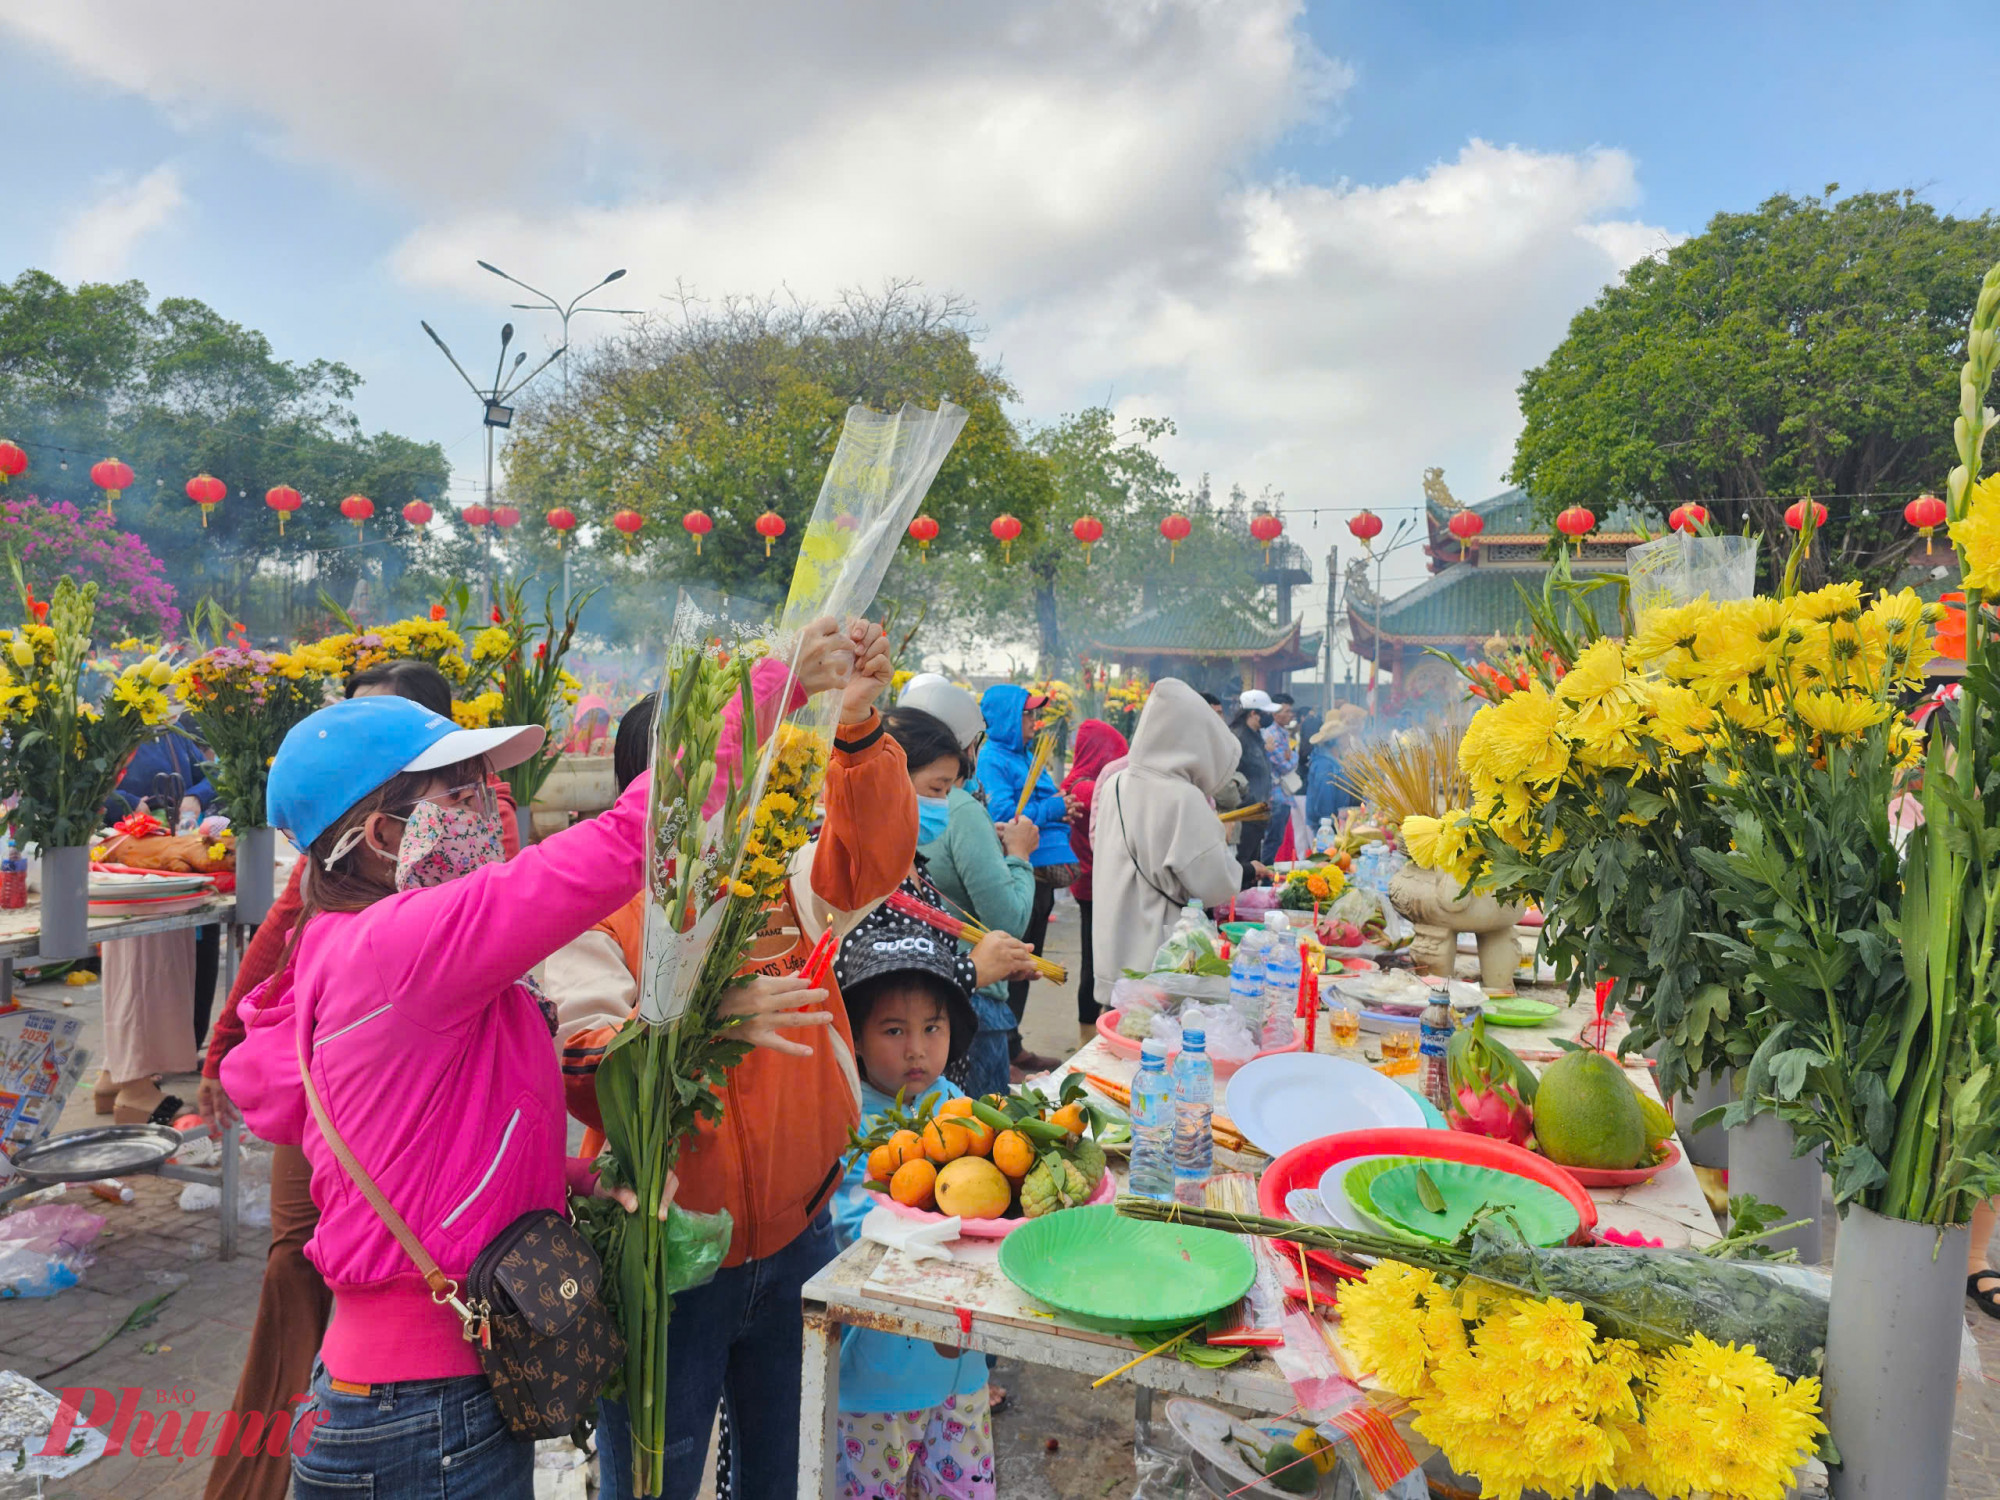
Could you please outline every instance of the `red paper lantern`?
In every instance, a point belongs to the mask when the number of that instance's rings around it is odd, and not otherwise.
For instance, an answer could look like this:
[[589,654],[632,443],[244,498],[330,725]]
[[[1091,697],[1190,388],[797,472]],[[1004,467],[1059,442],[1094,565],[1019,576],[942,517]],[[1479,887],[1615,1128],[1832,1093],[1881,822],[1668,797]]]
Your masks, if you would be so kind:
[[637,534],[644,524],[644,518],[639,512],[629,509],[621,509],[615,513],[612,519],[613,526],[625,536],[625,550],[630,554],[632,537]]
[[1366,549],[1383,530],[1384,524],[1381,518],[1370,510],[1364,509],[1350,519],[1347,524],[1350,532]]
[[919,542],[921,559],[927,561],[928,547],[939,533],[939,523],[932,517],[920,515],[913,519],[908,528],[909,534]]
[[1448,529],[1467,551],[1477,546],[1477,538],[1484,528],[1484,519],[1470,509],[1461,509],[1448,521]]
[[281,537],[283,536],[286,517],[301,507],[302,497],[296,489],[284,484],[268,489],[265,502],[267,507],[278,513]]
[[512,528],[520,523],[521,515],[519,509],[509,506],[500,506],[493,509],[491,519],[494,526],[503,530]]
[[107,459],[94,465],[90,472],[93,483],[105,491],[107,512],[111,512],[115,501],[123,490],[131,485],[135,474],[130,466],[117,459]]
[[[1802,530],[1806,523],[1806,501],[1793,502],[1784,515],[1788,527],[1796,532]],[[1824,525],[1828,515],[1827,506],[1818,502],[1812,502],[1812,524],[1814,533]],[[1802,553],[1803,557],[1810,557],[1810,536],[1807,536]]]
[[992,535],[1003,543],[1003,562],[1011,562],[1011,543],[1022,533],[1023,525],[1019,519],[1009,514],[1003,514],[992,519],[989,529]]
[[1587,507],[1574,505],[1560,512],[1556,520],[1557,529],[1575,542],[1576,551],[1580,554],[1583,538],[1596,524],[1597,517]]
[[696,508],[685,513],[682,519],[683,529],[694,538],[698,557],[702,555],[702,538],[713,529],[713,520],[706,511]]
[[568,535],[578,524],[576,514],[569,508],[559,506],[549,510],[545,517],[547,523],[557,534],[558,547],[560,551]]
[[211,510],[227,496],[227,486],[223,481],[211,475],[203,473],[188,481],[185,486],[185,494],[201,508],[202,524],[205,530]]
[[754,524],[757,532],[765,538],[765,555],[769,558],[774,540],[783,535],[786,529],[786,524],[783,518],[774,512],[766,511],[757,518]]
[[1191,534],[1192,526],[1190,519],[1183,514],[1173,513],[1162,519],[1159,525],[1160,534],[1170,542],[1170,566],[1174,563],[1179,541],[1184,540]]
[[1904,509],[1905,521],[1914,527],[1925,540],[1927,556],[1932,554],[1932,536],[1935,529],[1946,522],[1948,513],[1944,502],[1934,495],[1926,493],[1909,502]]
[[357,524],[357,539],[365,537],[365,521],[373,516],[375,509],[373,501],[365,496],[355,494],[344,498],[339,505],[340,514]]
[[1694,534],[1706,526],[1711,516],[1706,508],[1695,502],[1688,502],[1676,507],[1669,513],[1668,522],[1670,529],[1689,534]]
[[1086,566],[1090,563],[1092,546],[1102,537],[1104,528],[1100,520],[1092,516],[1085,515],[1074,522],[1072,528],[1073,535],[1082,543],[1085,552]]
[[401,514],[408,524],[422,528],[434,518],[434,509],[422,500],[412,500],[401,507]]
[[484,527],[492,521],[493,513],[489,508],[476,503],[463,509],[461,516],[466,525],[475,529]]
[[1271,545],[1282,533],[1284,528],[1282,519],[1274,515],[1262,514],[1251,517],[1249,528],[1252,537],[1263,544],[1265,565],[1269,566]]
[[10,441],[0,441],[0,484],[4,484],[9,480],[24,472],[27,465],[27,455],[21,447]]

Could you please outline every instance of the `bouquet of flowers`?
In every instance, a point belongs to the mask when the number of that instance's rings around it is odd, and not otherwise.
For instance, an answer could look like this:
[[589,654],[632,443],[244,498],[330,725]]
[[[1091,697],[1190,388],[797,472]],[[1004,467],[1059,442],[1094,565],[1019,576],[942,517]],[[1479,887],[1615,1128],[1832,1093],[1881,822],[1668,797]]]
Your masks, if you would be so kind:
[[150,654],[111,673],[98,672],[88,656],[98,585],[62,578],[48,602],[34,600],[21,577],[18,561],[10,558],[27,617],[18,629],[0,629],[0,785],[19,792],[12,819],[21,837],[49,849],[88,846],[100,825],[104,801],[116,785],[131,752],[174,718],[166,690],[174,675],[170,664]]
[[[497,628],[481,632],[468,653],[462,630],[451,622],[445,604],[434,604],[426,615],[366,628],[327,601],[347,628],[315,644],[333,663],[328,675],[342,678],[395,659],[417,659],[436,666],[452,686],[452,718],[463,728],[484,728],[501,722],[502,695],[492,684],[512,641],[506,632]],[[462,609],[470,600],[463,584],[453,587]]]
[[[771,634],[733,628],[684,599],[675,617],[655,722],[648,824],[647,915],[638,1012],[608,1047],[596,1081],[608,1148],[602,1170],[637,1191],[637,1213],[595,1217],[614,1307],[627,1341],[623,1394],[632,1420],[633,1493],[658,1494],[663,1483],[668,1330],[674,1293],[699,1283],[720,1259],[731,1229],[727,1217],[657,1211],[682,1144],[702,1121],[719,1121],[728,1070],[746,1051],[721,1006],[808,836],[840,700],[829,692],[788,713],[783,708],[806,622],[828,615],[841,620],[866,607],[966,414],[944,402],[935,415],[906,408],[894,417],[852,409],[802,545],[784,615]],[[760,705],[752,683],[764,668],[781,688],[775,700]]]
[[519,808],[529,808],[562,753],[559,723],[580,695],[581,683],[562,666],[574,638],[580,614],[596,590],[574,596],[558,620],[552,588],[545,593],[540,620],[530,618],[521,585],[505,584],[492,611],[492,626],[473,638],[473,662],[476,669],[491,663],[498,698],[498,722],[513,725],[545,724],[550,732],[541,752],[502,773]]
[[290,653],[267,653],[249,646],[238,624],[222,641],[174,671],[174,691],[215,759],[211,779],[238,828],[262,827],[266,823],[265,796],[269,766],[288,731],[326,702],[328,681],[341,675],[341,660],[322,645],[303,645]]

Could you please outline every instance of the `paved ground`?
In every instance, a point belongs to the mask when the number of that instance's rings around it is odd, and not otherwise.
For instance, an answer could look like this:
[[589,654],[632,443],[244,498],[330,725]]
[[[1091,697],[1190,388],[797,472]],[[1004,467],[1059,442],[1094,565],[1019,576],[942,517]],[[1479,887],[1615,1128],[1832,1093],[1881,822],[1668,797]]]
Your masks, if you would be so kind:
[[[61,1201],[80,1203],[106,1217],[96,1260],[80,1285],[50,1299],[0,1303],[0,1369],[20,1370],[49,1387],[140,1388],[142,1411],[176,1403],[189,1410],[224,1411],[233,1392],[255,1306],[267,1236],[262,1226],[244,1224],[238,1259],[219,1262],[213,1213],[184,1213],[178,1206],[181,1184],[138,1178],[134,1205],[111,1205],[74,1188]],[[1133,1481],[1131,1394],[1121,1385],[1092,1392],[1083,1377],[1002,1363],[995,1374],[1011,1401],[995,1422],[1001,1491],[1020,1500],[1101,1500],[1130,1493]],[[1966,1304],[1988,1376],[1960,1390],[1952,1494],[1955,1500],[2000,1500],[2000,1325]],[[110,1456],[44,1491],[50,1499],[187,1500],[201,1493],[205,1464]],[[1075,1049],[1077,1035],[1073,991],[1037,984],[1024,1029],[1029,1048],[1053,1056]],[[101,1012],[97,988],[27,987],[23,1003],[54,1009],[68,998],[95,1029]],[[1059,903],[1049,945],[1051,955],[1076,970],[1076,911],[1066,901]],[[170,1288],[174,1294],[146,1327],[117,1331],[140,1305]],[[94,1124],[88,1092],[80,1091],[63,1120],[65,1130]],[[35,1491],[0,1475],[0,1500]],[[193,1099],[193,1079],[169,1081],[168,1090]],[[260,1168],[253,1148],[250,1175]]]

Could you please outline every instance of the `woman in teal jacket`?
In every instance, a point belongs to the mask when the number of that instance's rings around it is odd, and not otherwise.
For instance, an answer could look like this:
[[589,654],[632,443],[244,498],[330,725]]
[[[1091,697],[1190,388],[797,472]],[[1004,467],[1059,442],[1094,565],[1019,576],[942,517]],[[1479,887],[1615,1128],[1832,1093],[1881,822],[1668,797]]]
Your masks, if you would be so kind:
[[[1042,954],[1057,887],[1070,884],[1081,871],[1069,839],[1068,809],[1051,766],[1043,771],[1023,806],[1023,791],[1034,756],[1029,734],[1034,715],[1048,700],[1012,683],[987,688],[980,702],[988,733],[978,758],[978,782],[987,799],[987,811],[997,825],[1014,819],[1016,811],[1037,825],[1041,841],[1030,859],[1037,880],[1029,923],[1022,935],[1038,955]],[[1061,1060],[1023,1051],[1017,1025],[1027,1006],[1028,982],[1016,981],[1008,985],[1008,1004],[1017,1024],[1010,1040],[1012,1064],[1032,1074],[1052,1068]]]

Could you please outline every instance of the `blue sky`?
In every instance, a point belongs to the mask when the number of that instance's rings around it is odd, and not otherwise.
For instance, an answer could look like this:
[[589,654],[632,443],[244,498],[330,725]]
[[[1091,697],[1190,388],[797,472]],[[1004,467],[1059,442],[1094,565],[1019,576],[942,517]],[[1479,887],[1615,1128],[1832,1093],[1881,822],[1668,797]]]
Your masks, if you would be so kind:
[[[1122,411],[1172,414],[1182,429],[1168,455],[1187,473],[1283,491],[1291,505],[1413,505],[1422,466],[1439,462],[1465,499],[1497,489],[1514,433],[1513,383],[1559,339],[1569,315],[1634,257],[1776,191],[1914,187],[1947,212],[1994,207],[1991,148],[1957,102],[1991,15],[1972,5],[1368,5],[1249,0],[1219,10],[1175,0],[1143,12],[1053,0],[945,12],[904,0],[857,9],[782,0],[718,9],[600,0],[588,32],[528,5],[356,0],[338,13],[274,13],[240,0],[195,0],[178,11],[121,0],[0,0],[11,119],[36,122],[9,154],[10,213],[0,218],[0,276],[29,265],[143,279],[156,294],[189,293],[266,332],[287,358],[338,357],[362,372],[364,420],[446,443],[464,481],[477,475],[477,409],[416,324],[427,316],[474,369],[488,369],[509,290],[471,267],[476,255],[564,292],[628,264],[619,304],[653,308],[681,276],[706,295],[794,287],[810,295],[903,272],[973,295],[1033,421],[1109,395]],[[1340,533],[1300,515],[1293,532],[1320,546]]]

